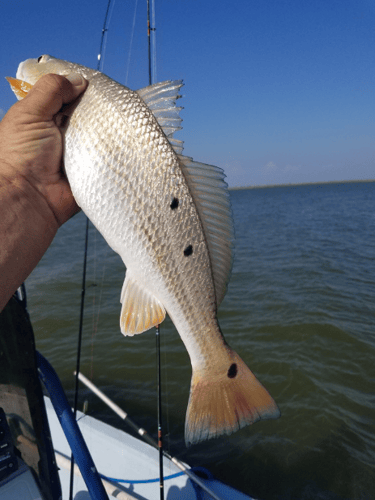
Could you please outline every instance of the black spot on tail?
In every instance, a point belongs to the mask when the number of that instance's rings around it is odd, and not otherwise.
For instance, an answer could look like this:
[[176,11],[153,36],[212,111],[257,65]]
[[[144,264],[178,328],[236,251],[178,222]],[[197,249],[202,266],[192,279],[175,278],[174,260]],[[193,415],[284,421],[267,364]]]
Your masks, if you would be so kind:
[[228,370],[227,374],[228,378],[235,378],[237,374],[237,364],[235,363],[233,363]]
[[184,251],[184,255],[187,256],[188,256],[192,255],[193,251],[193,249],[192,245],[190,245],[186,247]]
[[174,197],[170,205],[170,208],[173,210],[177,208],[179,204],[179,199]]

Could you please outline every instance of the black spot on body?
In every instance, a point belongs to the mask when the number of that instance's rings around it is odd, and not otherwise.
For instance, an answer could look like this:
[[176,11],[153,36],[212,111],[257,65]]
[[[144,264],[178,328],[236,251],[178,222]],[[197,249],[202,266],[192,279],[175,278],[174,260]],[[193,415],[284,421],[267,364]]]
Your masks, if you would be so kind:
[[179,204],[179,199],[174,197],[170,205],[170,208],[173,210],[177,208]]
[[192,255],[193,251],[193,249],[192,245],[190,245],[186,247],[184,251],[184,255],[187,256],[188,256]]
[[237,374],[237,364],[235,363],[233,363],[228,370],[227,374],[228,378],[235,378]]

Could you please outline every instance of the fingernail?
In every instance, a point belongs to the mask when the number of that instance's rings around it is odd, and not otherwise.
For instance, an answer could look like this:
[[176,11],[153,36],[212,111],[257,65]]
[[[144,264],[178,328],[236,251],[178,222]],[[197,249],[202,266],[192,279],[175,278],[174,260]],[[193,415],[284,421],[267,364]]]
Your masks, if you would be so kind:
[[83,84],[84,82],[83,78],[80,74],[76,73],[73,73],[69,74],[65,77],[75,86],[79,86]]

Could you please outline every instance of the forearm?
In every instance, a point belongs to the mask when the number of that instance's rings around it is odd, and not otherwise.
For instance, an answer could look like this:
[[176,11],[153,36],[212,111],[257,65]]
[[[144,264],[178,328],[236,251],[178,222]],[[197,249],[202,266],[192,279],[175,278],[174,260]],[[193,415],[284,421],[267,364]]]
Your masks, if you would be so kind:
[[29,183],[29,182],[21,177],[8,177],[2,174],[6,169],[6,165],[0,166],[0,312],[17,288],[28,276],[37,264],[54,238],[58,228],[58,224],[47,203]]

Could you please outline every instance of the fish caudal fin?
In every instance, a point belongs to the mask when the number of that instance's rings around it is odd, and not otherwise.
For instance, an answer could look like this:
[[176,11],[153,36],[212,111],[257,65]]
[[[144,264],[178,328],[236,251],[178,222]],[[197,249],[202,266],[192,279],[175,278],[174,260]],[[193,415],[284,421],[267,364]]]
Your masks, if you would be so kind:
[[187,446],[224,434],[230,434],[246,425],[251,424],[261,419],[274,419],[280,417],[280,412],[274,400],[238,355],[232,350],[233,359],[231,364],[223,370],[217,370],[213,373],[206,370],[193,371],[189,402],[187,411],[185,429],[185,439]]

